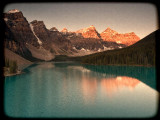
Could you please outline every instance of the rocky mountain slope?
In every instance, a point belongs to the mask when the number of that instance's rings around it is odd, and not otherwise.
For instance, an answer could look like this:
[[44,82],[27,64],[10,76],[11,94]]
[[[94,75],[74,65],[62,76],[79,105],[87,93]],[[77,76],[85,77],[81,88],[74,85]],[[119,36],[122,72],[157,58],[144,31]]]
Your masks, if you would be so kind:
[[39,21],[35,20],[30,23],[30,26],[32,26],[32,31],[34,31],[34,33],[37,38],[39,42],[39,44],[41,49],[48,50],[49,53],[53,55],[53,56],[58,54],[62,54],[66,55],[72,53],[72,51],[75,51],[71,48],[71,44],[69,40],[68,40],[54,27],[49,30],[46,27],[43,22],[44,21]]
[[4,13],[5,29],[5,39],[4,41],[5,47],[14,52],[27,59],[32,60],[30,61],[36,60],[32,55],[31,53],[26,46],[26,43],[28,43],[36,47],[37,48],[39,48],[39,44],[38,44],[37,40],[33,34],[31,30],[28,22],[24,16],[23,15],[21,11],[16,10],[12,10],[7,13]]
[[32,62],[30,62],[30,61],[25,59],[17,54],[6,48],[4,50],[6,56],[4,56],[8,59],[9,59],[13,61],[17,61],[17,64],[20,65],[28,64],[32,64]]
[[75,32],[76,33],[81,33],[84,38],[91,38],[100,39],[101,38],[99,33],[98,33],[96,29],[92,24],[90,27],[81,29]]
[[75,32],[70,32],[66,29],[68,28],[64,28],[61,32],[66,39],[67,37],[68,41],[69,39],[72,45],[72,48],[78,52],[73,54],[75,55],[79,55],[83,56],[84,55],[98,52],[106,50],[108,50],[117,49],[122,48],[127,46],[123,44],[119,44],[115,42],[105,41],[102,39],[101,38],[95,27],[93,25],[87,28],[81,29]]
[[19,70],[21,70],[30,65],[34,63],[30,61],[25,59],[25,58],[22,57],[17,54],[6,48],[4,49],[5,59],[7,59],[11,61],[16,61],[17,65]]
[[112,37],[117,34],[119,33],[115,31],[108,27],[107,29],[100,34],[101,38],[105,41],[112,41]]
[[121,34],[115,31],[110,28],[108,28],[100,34],[101,38],[105,41],[109,41],[119,43],[124,44],[128,46],[133,44],[139,41],[141,39],[133,32],[129,33]]

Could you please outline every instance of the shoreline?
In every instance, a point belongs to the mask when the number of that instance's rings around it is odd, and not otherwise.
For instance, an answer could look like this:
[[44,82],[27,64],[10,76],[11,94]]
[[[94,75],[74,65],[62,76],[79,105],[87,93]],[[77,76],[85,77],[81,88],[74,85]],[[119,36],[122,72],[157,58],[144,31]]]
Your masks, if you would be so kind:
[[[22,71],[27,67],[33,64],[24,64],[24,65],[18,65],[18,69],[16,73],[9,73],[9,71],[5,71],[6,67],[3,67],[3,75],[4,77],[10,77],[11,76],[19,75],[24,73],[26,73]],[[34,64],[34,63],[33,63]],[[8,69],[8,68],[7,69]]]
[[93,64],[85,63],[81,63],[79,64],[86,65],[91,65],[104,66],[130,66],[143,67],[156,67],[156,64],[155,66],[153,65],[154,66],[150,65],[134,65],[120,64],[109,64],[105,65]]
[[[130,66],[145,67],[155,67],[157,66],[147,65],[129,65],[121,64],[123,65],[119,64],[113,64],[101,65],[95,64],[83,63],[76,61],[48,61],[50,62],[61,63],[65,62],[69,63],[76,62],[77,64],[77,62],[81,64],[82,65],[87,65],[102,66]],[[6,77],[18,75],[25,73],[24,71],[23,73],[23,69],[24,69],[29,66],[33,64],[35,64],[37,63],[32,63],[32,64],[18,65],[18,69],[19,68],[16,73],[8,73],[8,70],[6,73],[4,69],[3,74],[5,78]],[[5,69],[6,67],[3,68]]]
[[18,75],[25,73],[21,71],[19,71],[15,73],[10,73],[4,74],[4,77],[8,77]]

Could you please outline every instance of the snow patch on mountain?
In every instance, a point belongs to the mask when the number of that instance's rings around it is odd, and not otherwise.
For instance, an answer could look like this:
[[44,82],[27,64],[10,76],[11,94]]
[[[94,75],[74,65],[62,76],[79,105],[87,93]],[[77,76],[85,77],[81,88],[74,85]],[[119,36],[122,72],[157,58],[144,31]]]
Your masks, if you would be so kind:
[[104,50],[111,50],[115,48],[109,47],[107,47],[103,45]]
[[8,21],[8,18],[4,18],[5,21]]
[[11,9],[13,10],[8,11],[8,13],[13,13],[20,12],[20,11],[16,9]]
[[39,44],[42,45],[42,41],[38,38],[34,31],[32,23],[31,25],[30,23],[30,27],[34,35],[37,39]]
[[121,41],[116,41],[116,43],[121,43]]
[[73,47],[74,50],[77,50],[76,47]]
[[101,52],[103,50],[99,48],[98,51],[99,52]]
[[82,48],[80,49],[86,51],[86,49]]

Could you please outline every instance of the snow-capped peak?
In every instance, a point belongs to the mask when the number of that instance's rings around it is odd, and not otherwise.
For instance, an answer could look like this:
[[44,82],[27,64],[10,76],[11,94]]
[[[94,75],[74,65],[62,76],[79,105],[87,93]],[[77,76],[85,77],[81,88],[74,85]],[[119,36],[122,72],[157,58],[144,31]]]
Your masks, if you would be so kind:
[[92,25],[89,27],[93,28],[95,26]]
[[96,30],[96,28],[92,25],[87,28],[82,29],[82,32],[89,32],[91,30]]
[[16,9],[11,9],[13,10],[9,10],[8,13],[13,13],[20,12],[20,11]]
[[92,25],[88,28],[86,29],[95,30],[97,29]]
[[61,32],[68,32],[68,29],[67,28],[63,28]]
[[105,30],[108,31],[115,31],[113,30],[109,27]]
[[109,27],[106,29],[111,30],[111,28]]
[[57,31],[59,30],[55,27],[53,27],[49,30],[52,31]]
[[114,35],[119,33],[113,30],[109,27],[104,31],[101,33],[109,34],[113,34]]

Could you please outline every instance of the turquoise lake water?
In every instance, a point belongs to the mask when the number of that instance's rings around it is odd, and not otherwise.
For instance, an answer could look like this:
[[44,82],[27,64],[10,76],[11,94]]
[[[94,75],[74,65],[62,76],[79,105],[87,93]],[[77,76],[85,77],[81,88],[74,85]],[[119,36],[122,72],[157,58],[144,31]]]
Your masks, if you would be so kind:
[[35,118],[102,118],[146,118],[155,116],[157,112],[158,106],[158,93],[156,89],[156,71],[154,67],[149,67],[115,66],[104,66],[82,65],[75,63],[65,63],[43,62],[45,63],[40,63],[30,66],[25,69],[23,74],[9,77],[5,77],[4,92],[4,110],[6,115],[10,117]]

